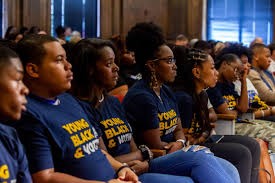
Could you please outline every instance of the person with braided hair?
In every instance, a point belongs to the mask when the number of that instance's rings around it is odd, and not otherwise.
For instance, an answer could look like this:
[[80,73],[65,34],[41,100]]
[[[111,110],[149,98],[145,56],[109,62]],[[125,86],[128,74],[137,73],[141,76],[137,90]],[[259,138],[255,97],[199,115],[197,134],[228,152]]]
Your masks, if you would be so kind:
[[229,161],[238,169],[242,183],[258,182],[258,171],[260,159],[260,149],[257,141],[249,137],[233,135],[224,135],[218,143],[207,139],[218,139],[217,135],[211,135],[213,128],[209,117],[208,104],[208,96],[206,92],[207,88],[216,86],[218,77],[218,73],[214,66],[214,62],[211,56],[204,51],[196,49],[187,50],[180,47],[175,47],[173,50],[175,58],[177,59],[178,73],[175,81],[172,85],[176,95],[183,127],[188,140],[193,144],[201,144],[210,148],[211,151],[217,156],[225,159]]
[[[168,172],[172,174],[178,174],[190,176],[196,182],[240,182],[236,168],[230,163],[223,159],[214,156],[210,152],[208,148],[201,146],[190,146],[186,145],[186,140],[183,132],[178,110],[177,103],[174,94],[165,83],[173,82],[177,73],[177,68],[172,50],[166,44],[161,28],[153,23],[142,22],[137,24],[131,28],[127,35],[126,40],[127,49],[135,53],[136,61],[142,74],[142,79],[134,84],[129,90],[122,103],[126,112],[126,116],[133,129],[133,134],[138,144],[145,144],[150,148],[166,150],[168,155],[162,157],[173,159],[166,163],[165,167],[161,168],[160,172]],[[173,168],[174,165],[183,167],[180,170]]]

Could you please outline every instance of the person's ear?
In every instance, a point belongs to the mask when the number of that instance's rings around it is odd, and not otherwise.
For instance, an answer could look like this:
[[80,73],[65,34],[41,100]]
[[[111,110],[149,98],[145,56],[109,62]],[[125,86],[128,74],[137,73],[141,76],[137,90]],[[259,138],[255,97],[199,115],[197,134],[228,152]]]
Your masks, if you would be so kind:
[[31,63],[27,63],[25,70],[26,69],[25,73],[26,72],[30,77],[34,78],[38,78],[39,76],[39,71],[38,73],[39,69],[38,66],[35,64]]
[[257,63],[259,59],[258,54],[254,54],[252,57],[252,60],[255,60]]
[[200,69],[196,67],[192,69],[192,72],[195,78],[200,79],[201,76]]

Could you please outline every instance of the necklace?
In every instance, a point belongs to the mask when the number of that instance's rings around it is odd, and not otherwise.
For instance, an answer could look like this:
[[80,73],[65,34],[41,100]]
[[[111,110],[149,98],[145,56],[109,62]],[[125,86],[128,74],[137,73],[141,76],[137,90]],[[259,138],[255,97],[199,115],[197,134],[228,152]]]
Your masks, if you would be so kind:
[[99,101],[97,102],[102,103],[104,99],[104,95],[102,94],[100,99],[97,100]]

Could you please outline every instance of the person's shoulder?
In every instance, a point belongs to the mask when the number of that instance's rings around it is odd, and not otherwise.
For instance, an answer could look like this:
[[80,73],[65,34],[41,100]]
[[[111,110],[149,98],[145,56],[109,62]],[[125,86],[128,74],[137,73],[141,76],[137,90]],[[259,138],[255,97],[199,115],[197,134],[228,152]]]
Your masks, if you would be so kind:
[[0,141],[4,140],[5,141],[12,141],[17,142],[18,140],[17,134],[16,130],[12,127],[2,124],[0,124]]
[[164,84],[163,83],[162,88],[163,90],[170,95],[173,95],[174,97],[174,93],[170,87]]
[[176,91],[175,94],[177,96],[182,97],[180,96],[187,97],[192,97],[190,94],[183,90],[179,91]]
[[107,103],[109,103],[113,105],[120,105],[120,102],[118,98],[114,96],[108,95],[107,94],[105,101],[106,99]]
[[258,71],[254,69],[250,69],[248,76],[249,78],[255,76],[253,77],[257,76],[261,76],[260,75],[259,71]]
[[188,93],[184,91],[176,91],[175,94],[176,99],[179,100],[183,100],[192,101],[192,96]]
[[62,103],[62,101],[73,102],[77,102],[78,101],[76,97],[75,97],[69,93],[65,92],[66,93],[63,93],[57,96],[57,99],[58,97],[61,101]]
[[144,81],[140,80],[141,81],[137,81],[129,90],[124,98],[123,102],[126,101],[130,99],[130,100],[134,99],[134,100],[142,98],[152,98],[153,95],[151,91],[150,92],[150,88],[146,85]]

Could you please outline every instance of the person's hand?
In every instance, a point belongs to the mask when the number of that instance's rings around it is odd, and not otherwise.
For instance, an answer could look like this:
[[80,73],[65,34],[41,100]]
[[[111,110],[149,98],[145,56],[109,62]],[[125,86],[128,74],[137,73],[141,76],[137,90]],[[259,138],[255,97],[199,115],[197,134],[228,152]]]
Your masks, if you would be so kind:
[[210,123],[210,125],[212,129],[216,127],[216,123],[214,122],[212,123]]
[[127,163],[131,168],[137,175],[141,175],[143,173],[148,172],[149,166],[148,162],[146,161],[132,160],[134,161],[127,162]]
[[118,174],[118,179],[122,181],[137,183],[139,182],[138,180],[138,176],[128,167],[126,167],[122,169],[118,172],[117,176]]
[[125,181],[118,179],[113,179],[111,180],[110,180],[106,183],[133,183],[133,181]]
[[163,149],[166,149],[168,154],[174,152],[183,148],[183,146],[182,142],[171,142],[163,147],[165,148]]
[[270,106],[270,112],[271,114],[269,115],[275,115],[275,106]]
[[242,65],[240,68],[239,66],[238,75],[240,81],[241,81],[245,80],[248,74],[249,68],[247,64]]

